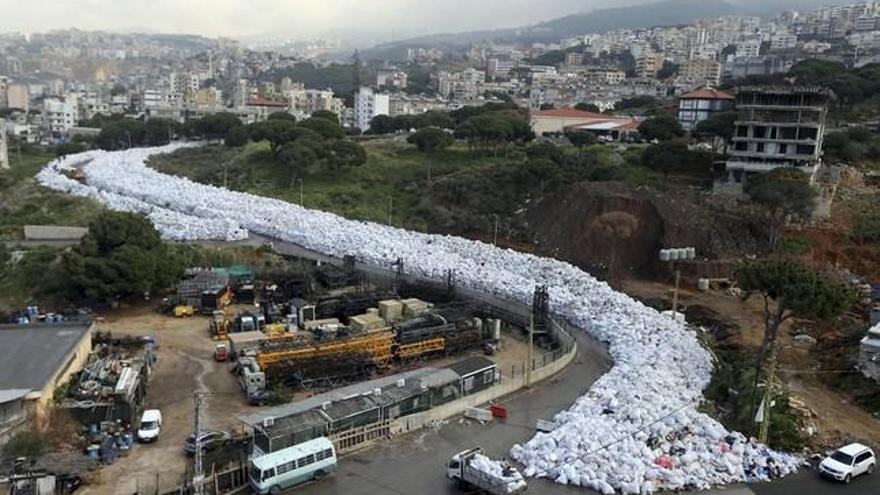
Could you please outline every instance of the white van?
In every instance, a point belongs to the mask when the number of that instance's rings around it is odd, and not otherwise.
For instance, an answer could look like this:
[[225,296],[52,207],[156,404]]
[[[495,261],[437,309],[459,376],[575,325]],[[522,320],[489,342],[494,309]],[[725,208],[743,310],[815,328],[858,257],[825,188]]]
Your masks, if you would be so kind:
[[336,470],[337,460],[333,444],[326,437],[320,437],[300,444],[252,459],[250,463],[249,480],[252,490],[262,495],[268,494],[275,495],[288,488],[312,480],[318,480]]
[[161,412],[157,409],[151,409],[143,412],[139,428],[137,432],[137,437],[138,441],[146,443],[156,441],[159,435],[162,422],[162,417]]

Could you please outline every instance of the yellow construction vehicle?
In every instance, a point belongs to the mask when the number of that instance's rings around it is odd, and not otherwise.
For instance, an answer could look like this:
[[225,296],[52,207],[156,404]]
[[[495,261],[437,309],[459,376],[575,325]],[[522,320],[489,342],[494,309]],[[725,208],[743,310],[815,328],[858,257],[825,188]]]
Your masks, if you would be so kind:
[[213,339],[218,340],[224,340],[228,339],[228,335],[231,324],[224,310],[216,310],[212,312],[212,318],[209,324],[209,330]]
[[185,304],[181,304],[183,305],[178,305],[174,307],[172,315],[177,318],[190,317],[195,315],[195,308],[191,305]]

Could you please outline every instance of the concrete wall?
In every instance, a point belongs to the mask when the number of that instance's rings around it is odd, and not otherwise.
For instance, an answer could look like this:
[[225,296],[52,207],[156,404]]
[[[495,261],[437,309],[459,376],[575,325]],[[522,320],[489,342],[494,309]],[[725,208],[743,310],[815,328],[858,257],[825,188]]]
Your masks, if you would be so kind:
[[[391,435],[402,434],[420,429],[435,421],[440,421],[463,413],[466,409],[479,406],[512,393],[528,385],[526,374],[520,374],[515,377],[502,376],[501,383],[479,392],[433,408],[427,411],[399,418],[391,424]],[[541,368],[535,369],[531,374],[531,384],[537,383],[558,373],[568,366],[577,354],[576,346],[559,359]]]
[[91,336],[96,324],[92,323],[87,332],[85,332],[66,361],[49,380],[37,397],[33,392],[28,398],[32,400],[32,414],[39,429],[47,426],[43,423],[48,419],[48,414],[54,405],[54,394],[57,387],[67,382],[73,374],[81,370],[86,363],[92,350]]

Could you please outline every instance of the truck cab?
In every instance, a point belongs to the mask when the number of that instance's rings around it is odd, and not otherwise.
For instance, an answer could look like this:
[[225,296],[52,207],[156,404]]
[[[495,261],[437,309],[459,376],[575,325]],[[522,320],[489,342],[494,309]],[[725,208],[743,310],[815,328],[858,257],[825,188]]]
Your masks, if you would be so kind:
[[476,447],[453,455],[447,464],[447,478],[452,481],[459,482],[463,481],[462,474],[466,459],[477,453],[482,453],[482,447]]

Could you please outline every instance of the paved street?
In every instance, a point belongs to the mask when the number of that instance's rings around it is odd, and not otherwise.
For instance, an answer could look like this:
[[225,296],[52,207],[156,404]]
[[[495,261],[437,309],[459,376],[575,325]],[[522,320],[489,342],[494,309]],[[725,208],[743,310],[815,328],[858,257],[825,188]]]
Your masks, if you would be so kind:
[[[445,480],[445,463],[451,455],[470,446],[481,446],[494,457],[503,457],[514,443],[525,441],[533,436],[535,421],[540,418],[549,419],[557,412],[569,406],[578,397],[586,393],[592,382],[608,369],[609,361],[606,353],[599,344],[583,335],[577,335],[579,350],[576,359],[561,374],[504,400],[509,409],[509,418],[504,422],[493,422],[487,425],[469,424],[455,420],[438,430],[427,430],[404,436],[342,459],[336,475],[324,481],[301,488],[295,492],[307,494],[336,493],[349,495],[396,494],[445,494],[460,493]],[[541,480],[530,482],[528,494],[585,493],[582,489],[564,487]]]

